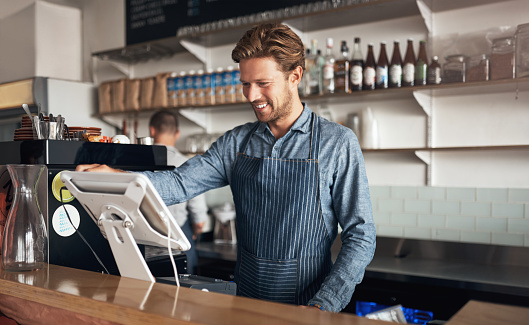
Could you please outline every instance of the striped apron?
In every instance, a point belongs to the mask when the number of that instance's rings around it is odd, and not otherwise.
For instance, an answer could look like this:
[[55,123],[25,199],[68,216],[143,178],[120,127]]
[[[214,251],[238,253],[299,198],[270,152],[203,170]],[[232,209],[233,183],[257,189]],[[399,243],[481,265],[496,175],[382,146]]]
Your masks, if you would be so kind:
[[237,215],[238,255],[235,273],[238,295],[277,302],[305,305],[315,294],[330,271],[332,264],[330,250],[331,244],[325,228],[319,200],[318,160],[320,137],[320,126],[318,118],[312,114],[310,150],[308,159],[268,158],[257,158],[246,155],[247,146],[258,125],[250,131],[241,144],[242,152],[238,152],[231,184]]

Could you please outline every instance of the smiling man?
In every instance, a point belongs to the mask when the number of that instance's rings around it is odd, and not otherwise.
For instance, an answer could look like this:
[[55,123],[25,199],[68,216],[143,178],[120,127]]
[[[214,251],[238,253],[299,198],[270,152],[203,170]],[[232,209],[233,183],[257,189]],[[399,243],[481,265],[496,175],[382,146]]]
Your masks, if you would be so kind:
[[[334,312],[341,311],[349,302],[356,286],[362,279],[375,251],[375,232],[368,185],[362,154],[356,137],[350,129],[317,116],[300,100],[297,88],[304,71],[304,47],[299,37],[287,26],[280,24],[264,24],[247,31],[232,51],[232,59],[239,64],[244,94],[249,101],[258,121],[239,126],[227,132],[215,142],[207,152],[191,159],[174,171],[144,172],[151,180],[167,205],[183,202],[210,189],[230,185],[235,203],[238,242],[237,251],[236,278],[238,295],[292,304],[307,305]],[[338,224],[341,228],[342,246],[335,262],[331,261],[331,247],[338,234]],[[97,171],[116,171],[107,166],[83,165],[76,170]]]

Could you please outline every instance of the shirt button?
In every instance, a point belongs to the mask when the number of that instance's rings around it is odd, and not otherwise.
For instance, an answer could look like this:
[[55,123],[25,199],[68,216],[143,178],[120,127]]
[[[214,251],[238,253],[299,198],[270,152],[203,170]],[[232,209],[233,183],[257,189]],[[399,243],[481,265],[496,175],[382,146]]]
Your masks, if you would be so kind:
[[274,150],[278,150],[280,149],[276,146],[275,145]]

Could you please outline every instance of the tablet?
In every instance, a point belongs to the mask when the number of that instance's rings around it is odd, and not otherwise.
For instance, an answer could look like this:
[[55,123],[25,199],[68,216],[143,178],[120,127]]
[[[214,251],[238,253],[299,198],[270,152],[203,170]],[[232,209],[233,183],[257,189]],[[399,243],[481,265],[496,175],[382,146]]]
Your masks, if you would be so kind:
[[[121,220],[128,223],[127,227],[138,244],[166,247],[170,244],[172,249],[183,251],[189,250],[191,245],[151,182],[145,175],[134,173],[105,173],[62,171],[60,176],[62,181],[68,189],[76,198],[99,227],[104,236],[108,239],[99,220]],[[171,239],[167,240],[169,232]]]

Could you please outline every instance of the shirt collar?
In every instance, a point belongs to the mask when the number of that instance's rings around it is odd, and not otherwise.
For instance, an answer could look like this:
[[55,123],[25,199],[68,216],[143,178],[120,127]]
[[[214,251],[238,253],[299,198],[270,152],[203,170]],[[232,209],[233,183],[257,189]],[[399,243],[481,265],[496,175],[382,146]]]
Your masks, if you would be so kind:
[[[304,108],[301,115],[299,117],[292,126],[290,130],[299,131],[303,133],[310,133],[311,129],[311,121],[312,111],[308,106],[306,103],[303,103]],[[259,126],[255,132],[258,133],[263,133],[268,127],[267,123],[261,122],[259,122]]]

